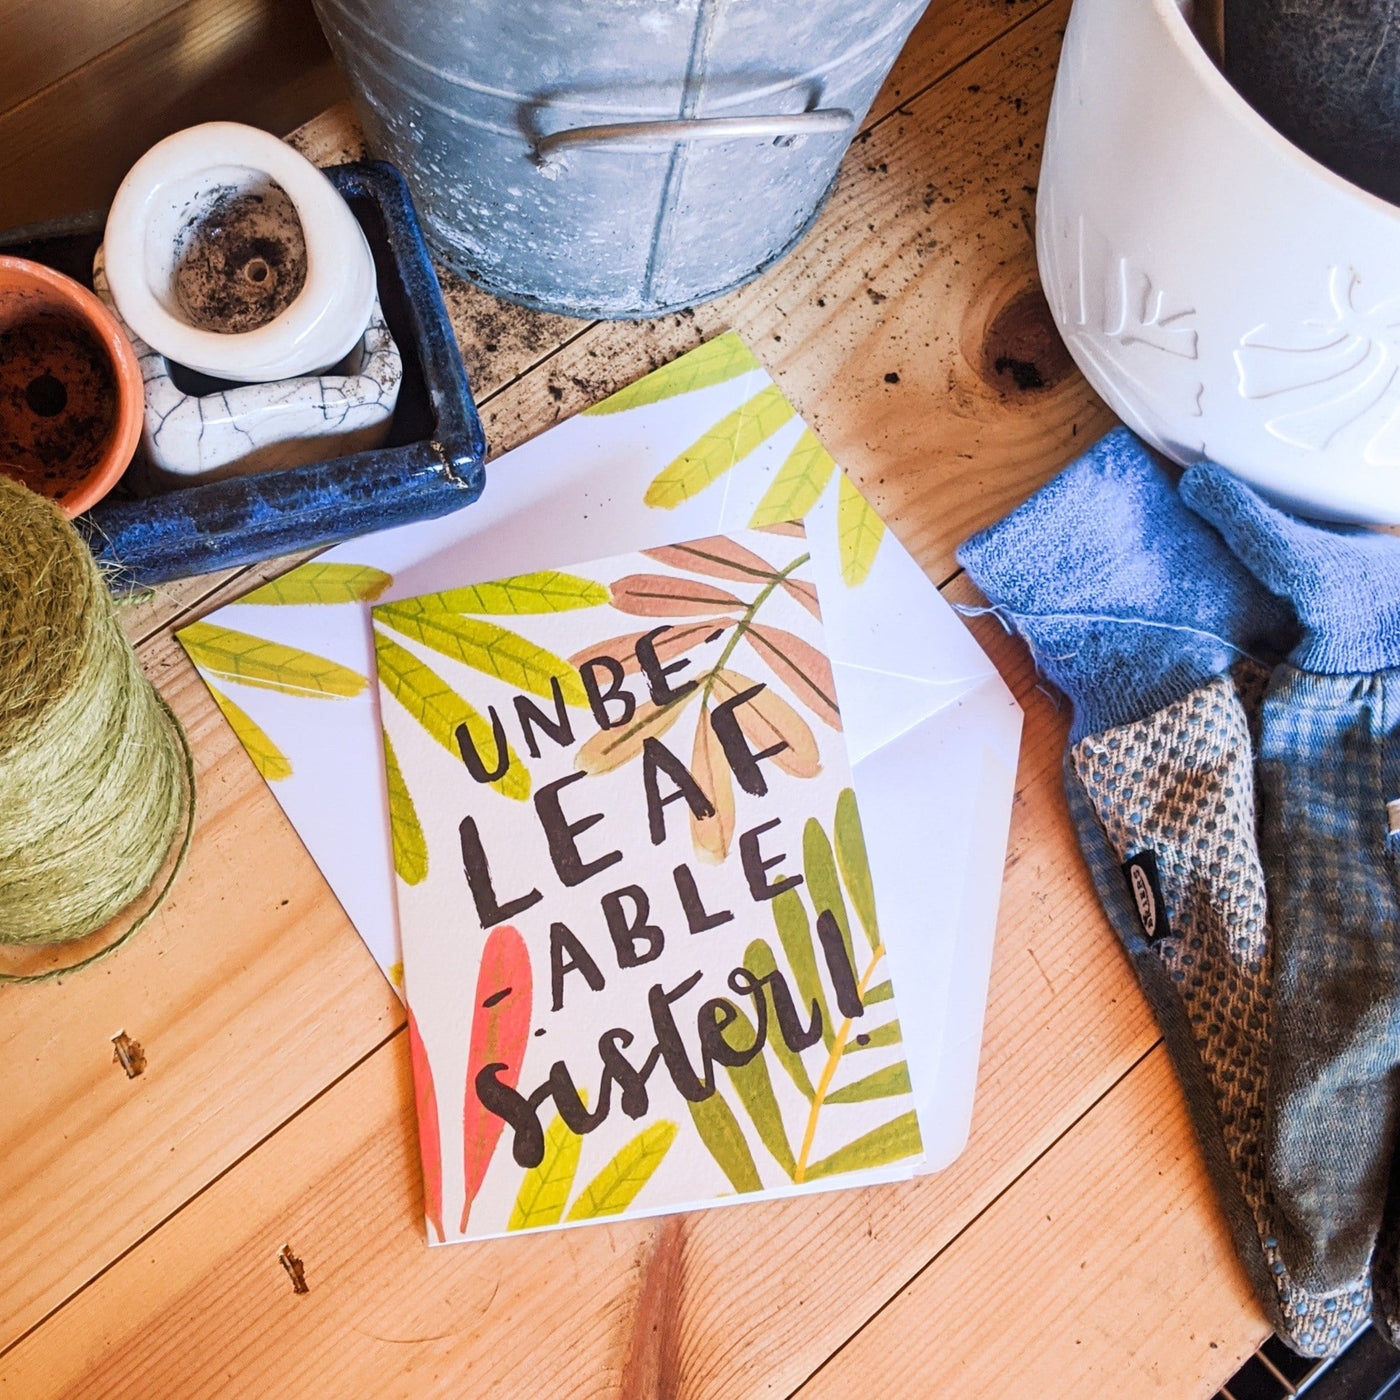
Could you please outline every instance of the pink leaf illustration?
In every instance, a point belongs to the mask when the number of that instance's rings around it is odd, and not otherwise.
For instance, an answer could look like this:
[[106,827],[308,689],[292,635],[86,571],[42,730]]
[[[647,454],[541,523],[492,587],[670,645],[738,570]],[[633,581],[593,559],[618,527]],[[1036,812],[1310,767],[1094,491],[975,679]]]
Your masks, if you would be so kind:
[[834,729],[841,727],[833,675],[829,660],[806,641],[781,629],[752,624],[744,637],[769,666],[816,715]]
[[816,589],[813,584],[805,580],[788,577],[782,580],[783,589],[814,617],[820,621],[821,616]]
[[611,586],[613,606],[622,612],[643,616],[672,617],[703,614],[731,610],[742,612],[746,606],[743,600],[727,591],[694,579],[680,578],[657,574],[633,574],[620,579]]
[[744,582],[768,583],[779,571],[765,559],[723,535],[681,544],[642,551],[648,557],[682,571]]
[[408,1033],[420,1151],[423,1175],[426,1217],[435,1230],[439,1242],[443,1241],[441,1151],[438,1109],[432,1072],[411,1008],[408,1013]]
[[[711,639],[715,639],[734,624],[734,619],[723,617],[710,617],[674,627],[655,640],[656,657],[664,663]],[[638,641],[646,634],[640,632],[596,642],[568,659],[576,670],[587,660],[602,656],[612,657],[622,665],[625,673],[635,673],[641,668],[635,651]]]
[[464,1115],[464,1164],[465,1198],[460,1230],[465,1231],[472,1202],[478,1193],[505,1123],[481,1104],[474,1085],[480,1070],[489,1065],[505,1065],[495,1077],[512,1087],[517,1084],[530,1031],[532,982],[529,952],[521,935],[510,925],[495,928],[486,940],[479,967],[469,1049]]

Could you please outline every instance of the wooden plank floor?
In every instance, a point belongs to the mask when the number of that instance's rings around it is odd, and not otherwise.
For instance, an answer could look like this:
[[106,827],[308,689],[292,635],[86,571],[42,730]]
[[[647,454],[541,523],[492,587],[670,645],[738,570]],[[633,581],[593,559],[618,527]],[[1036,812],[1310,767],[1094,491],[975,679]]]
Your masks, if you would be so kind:
[[[203,799],[196,846],[175,900],[127,949],[91,973],[0,997],[0,1347],[0,1397],[591,1396],[636,1400],[766,1396],[1096,1396],[1108,1390],[1204,1400],[1267,1330],[1236,1266],[1151,1017],[1094,900],[1058,791],[1066,718],[1037,686],[1023,647],[985,619],[972,625],[1027,710],[972,1142],[952,1169],[918,1183],[442,1250],[424,1248],[402,1012],[170,634],[172,628],[286,563],[172,585],[126,615],[146,667],[192,730]],[[500,452],[728,325],[739,330],[953,601],[974,597],[952,558],[958,540],[1026,495],[1112,421],[1060,350],[1036,287],[1031,229],[1039,147],[1067,0],[935,0],[850,153],[836,192],[807,241],[755,284],[692,313],[643,324],[592,324],[520,311],[445,277],[444,286],[494,450]],[[345,113],[332,113],[299,136],[323,160],[354,144]],[[123,1030],[144,1045],[149,1068],[131,1081],[112,1062],[111,1037]],[[276,1255],[287,1244],[303,1260],[310,1292],[297,1296]]]

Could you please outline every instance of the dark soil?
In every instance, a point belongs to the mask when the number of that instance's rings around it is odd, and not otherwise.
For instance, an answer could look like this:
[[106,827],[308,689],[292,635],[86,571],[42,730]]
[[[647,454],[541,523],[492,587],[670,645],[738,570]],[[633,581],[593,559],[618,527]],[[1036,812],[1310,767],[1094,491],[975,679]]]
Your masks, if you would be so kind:
[[47,497],[59,498],[79,484],[97,463],[112,432],[116,416],[117,381],[105,349],[80,323],[49,312],[32,316],[0,332],[0,469]]

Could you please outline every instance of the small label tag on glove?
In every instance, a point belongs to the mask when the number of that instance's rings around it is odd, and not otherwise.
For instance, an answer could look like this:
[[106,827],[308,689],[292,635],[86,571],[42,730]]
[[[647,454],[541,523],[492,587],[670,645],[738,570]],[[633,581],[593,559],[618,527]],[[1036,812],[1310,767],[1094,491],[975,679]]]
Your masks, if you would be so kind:
[[1155,853],[1149,848],[1136,853],[1123,863],[1122,868],[1135,904],[1143,931],[1149,943],[1171,934],[1165,903],[1163,898]]

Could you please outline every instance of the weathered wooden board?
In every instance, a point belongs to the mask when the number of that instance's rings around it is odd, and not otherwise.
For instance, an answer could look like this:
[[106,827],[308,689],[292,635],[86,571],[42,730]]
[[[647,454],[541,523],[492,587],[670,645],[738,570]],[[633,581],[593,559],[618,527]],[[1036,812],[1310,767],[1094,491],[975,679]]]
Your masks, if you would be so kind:
[[1232,1249],[1224,1217],[1214,1209],[1203,1162],[1185,1129],[1185,1105],[1164,1048],[1160,1046],[934,1261],[800,1390],[796,1400],[843,1400],[856,1394],[893,1397],[935,1395],[941,1400],[1072,1400],[1109,1395],[1207,1400],[1270,1331]]

